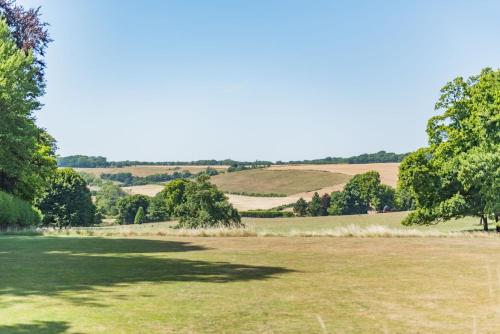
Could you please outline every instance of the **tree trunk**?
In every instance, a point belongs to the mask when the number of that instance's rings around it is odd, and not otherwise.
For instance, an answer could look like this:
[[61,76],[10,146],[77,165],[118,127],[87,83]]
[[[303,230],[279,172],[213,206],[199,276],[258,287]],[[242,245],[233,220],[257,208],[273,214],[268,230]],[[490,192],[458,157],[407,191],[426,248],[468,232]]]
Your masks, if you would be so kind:
[[482,217],[483,223],[483,229],[484,231],[488,231],[488,221],[487,217]]

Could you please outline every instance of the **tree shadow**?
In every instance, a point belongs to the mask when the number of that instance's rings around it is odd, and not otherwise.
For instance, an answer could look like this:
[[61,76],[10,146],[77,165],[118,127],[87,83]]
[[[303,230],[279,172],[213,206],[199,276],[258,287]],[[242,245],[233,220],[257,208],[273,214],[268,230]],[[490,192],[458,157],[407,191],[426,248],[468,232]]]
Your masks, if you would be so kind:
[[12,325],[0,326],[0,334],[30,334],[34,333],[39,334],[57,334],[66,333],[69,328],[69,324],[65,322],[53,321],[43,321],[39,322],[35,322],[34,324],[22,324]]
[[83,297],[64,293],[70,291],[90,291],[100,288],[128,285],[140,282],[195,282],[218,283],[268,279],[291,271],[282,267],[255,266],[222,262],[214,262],[184,259],[169,257],[171,252],[173,257],[180,252],[201,251],[207,249],[187,242],[137,239],[112,239],[88,237],[79,238],[53,237],[0,237],[0,295],[23,296],[57,296],[76,303],[84,303],[96,306],[105,306],[87,294]]

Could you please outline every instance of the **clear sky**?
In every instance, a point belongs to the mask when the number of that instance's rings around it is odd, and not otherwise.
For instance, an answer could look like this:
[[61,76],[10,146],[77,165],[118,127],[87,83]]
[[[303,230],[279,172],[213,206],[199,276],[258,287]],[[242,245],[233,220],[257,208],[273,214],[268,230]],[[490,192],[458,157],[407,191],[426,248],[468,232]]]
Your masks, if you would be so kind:
[[112,160],[195,160],[199,159],[280,160],[319,158],[327,156],[347,156],[384,150],[402,153],[426,145],[425,127],[427,119],[434,114],[433,107],[442,85],[458,75],[469,76],[488,66],[498,69],[500,60],[500,1],[376,1],[209,0],[190,1],[62,0],[26,0],[19,3],[29,6],[41,5],[44,20],[51,24],[50,31],[54,41],[50,46],[47,57],[47,94],[44,98],[45,107],[38,114],[38,120],[58,141],[60,155],[84,154],[105,156]]

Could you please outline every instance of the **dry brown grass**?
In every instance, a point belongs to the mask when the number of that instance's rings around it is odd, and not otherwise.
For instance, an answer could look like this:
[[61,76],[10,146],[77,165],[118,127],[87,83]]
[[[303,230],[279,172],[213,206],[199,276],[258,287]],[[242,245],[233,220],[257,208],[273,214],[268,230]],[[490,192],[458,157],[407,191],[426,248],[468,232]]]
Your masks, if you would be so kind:
[[131,195],[134,195],[139,194],[148,196],[152,197],[154,196],[164,188],[164,186],[163,185],[153,184],[149,184],[147,185],[134,186],[122,187],[122,188],[125,192]]
[[143,177],[156,174],[171,174],[175,172],[188,171],[194,174],[205,170],[209,167],[222,171],[226,170],[229,166],[159,166],[139,165],[137,166],[130,166],[118,168],[75,168],[76,171],[83,172],[91,174],[98,176],[104,173],[110,174],[125,173],[131,173],[135,176]]

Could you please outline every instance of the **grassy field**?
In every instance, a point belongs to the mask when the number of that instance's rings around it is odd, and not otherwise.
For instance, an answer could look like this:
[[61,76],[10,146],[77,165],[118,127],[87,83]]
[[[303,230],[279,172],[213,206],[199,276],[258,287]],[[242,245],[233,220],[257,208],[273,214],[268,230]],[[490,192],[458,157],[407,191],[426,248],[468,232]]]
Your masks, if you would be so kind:
[[[363,229],[375,226],[385,227],[389,230],[400,231],[398,230],[406,231],[413,230],[431,234],[435,231],[439,233],[476,232],[482,231],[482,227],[477,218],[470,217],[444,222],[439,224],[418,226],[419,225],[405,226],[400,223],[407,216],[407,212],[393,212],[394,213],[360,215],[338,216],[281,218],[274,218],[270,219],[260,218],[243,218],[242,221],[246,226],[246,230],[257,235],[275,235],[284,236],[301,235],[301,233],[316,235],[321,235],[323,232],[328,235],[330,231],[345,228],[352,227]],[[139,225],[116,225],[103,228],[91,228],[90,230],[97,232],[121,232],[123,231],[146,235],[160,233],[170,234],[176,232],[171,228],[177,223],[174,221],[170,222],[150,223]]]
[[346,174],[334,173],[321,171],[299,170],[280,170],[280,171],[265,169],[255,169],[243,171],[222,174],[212,177],[211,181],[219,187],[223,191],[239,193],[273,193],[289,195],[316,190],[327,187],[345,183],[350,178]]
[[[495,333],[500,331],[500,246],[497,238],[327,238],[274,237],[218,238],[131,237],[126,238],[24,236],[0,236],[0,333],[306,333]],[[320,222],[307,221],[306,225]],[[265,224],[259,221],[251,224]]]
[[135,176],[143,177],[156,174],[171,174],[177,171],[177,172],[188,171],[194,174],[201,172],[207,169],[207,167],[213,168],[222,171],[226,170],[229,166],[160,166],[140,165],[138,166],[129,166],[117,168],[113,167],[107,168],[74,168],[76,171],[83,172],[99,176],[104,173],[110,174],[125,173],[131,173]]

